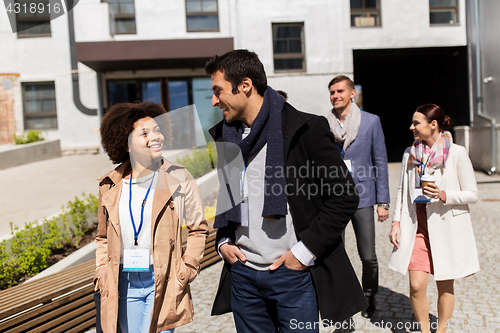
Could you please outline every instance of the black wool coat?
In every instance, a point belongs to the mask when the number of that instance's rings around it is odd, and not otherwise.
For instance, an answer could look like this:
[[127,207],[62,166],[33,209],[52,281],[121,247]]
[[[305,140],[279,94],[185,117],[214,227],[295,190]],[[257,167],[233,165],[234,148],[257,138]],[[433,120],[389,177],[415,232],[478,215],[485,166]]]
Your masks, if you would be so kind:
[[[335,145],[335,141],[326,118],[298,111],[286,102],[282,112],[282,126],[284,145],[285,168],[287,172],[287,187],[288,201],[296,235],[317,258],[314,266],[310,267],[321,317],[325,325],[341,321],[368,307],[364,294],[345,250],[341,235],[357,208],[359,199],[354,182],[343,161],[339,150]],[[212,316],[231,312],[231,265],[225,261],[221,275],[218,289],[212,310]],[[216,142],[222,142],[222,121],[208,131]],[[228,227],[218,228],[216,247],[221,237],[229,237],[235,239],[234,232],[229,232]]]

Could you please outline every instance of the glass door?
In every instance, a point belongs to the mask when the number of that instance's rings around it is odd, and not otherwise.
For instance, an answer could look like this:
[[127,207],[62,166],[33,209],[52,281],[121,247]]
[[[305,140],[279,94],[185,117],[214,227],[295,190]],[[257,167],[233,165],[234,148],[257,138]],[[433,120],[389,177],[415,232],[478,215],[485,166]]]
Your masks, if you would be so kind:
[[118,103],[139,101],[144,102],[149,101],[157,103],[162,103],[162,86],[160,78],[155,80],[112,80],[108,81],[108,107],[112,106]]
[[218,107],[213,107],[211,103],[213,91],[212,93],[211,77],[205,77],[201,78],[192,78],[192,86],[193,104],[195,104],[200,121],[203,133],[207,142],[213,140],[208,132],[209,129],[222,120],[223,117],[222,112]]
[[161,81],[159,80],[155,80],[153,81],[142,81],[140,82],[141,92],[141,101],[143,102],[147,102],[162,103],[161,88]]
[[116,104],[126,102],[132,102],[138,100],[137,81],[135,80],[109,80],[108,83],[108,108]]

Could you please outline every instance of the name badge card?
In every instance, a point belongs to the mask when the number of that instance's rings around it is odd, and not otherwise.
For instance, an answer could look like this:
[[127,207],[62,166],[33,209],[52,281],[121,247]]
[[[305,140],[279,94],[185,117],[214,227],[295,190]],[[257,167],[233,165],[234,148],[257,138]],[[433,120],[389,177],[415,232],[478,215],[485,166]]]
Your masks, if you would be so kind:
[[148,249],[124,249],[123,271],[149,271],[150,255]]
[[414,203],[427,203],[431,201],[430,198],[427,197],[423,195],[422,188],[415,188],[414,191]]
[[351,160],[349,159],[345,159],[344,162],[349,172],[351,173],[353,172]]
[[249,225],[249,206],[248,197],[246,197],[242,200],[241,205],[241,226],[246,227],[250,226]]

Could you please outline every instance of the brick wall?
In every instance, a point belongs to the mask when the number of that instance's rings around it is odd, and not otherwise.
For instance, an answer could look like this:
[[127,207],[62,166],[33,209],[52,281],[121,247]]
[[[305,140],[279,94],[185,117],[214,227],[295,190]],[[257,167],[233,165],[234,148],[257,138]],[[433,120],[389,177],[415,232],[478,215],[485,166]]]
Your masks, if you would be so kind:
[[0,144],[6,144],[12,142],[12,136],[16,130],[16,125],[14,108],[15,102],[15,93],[19,88],[19,74],[0,74]]

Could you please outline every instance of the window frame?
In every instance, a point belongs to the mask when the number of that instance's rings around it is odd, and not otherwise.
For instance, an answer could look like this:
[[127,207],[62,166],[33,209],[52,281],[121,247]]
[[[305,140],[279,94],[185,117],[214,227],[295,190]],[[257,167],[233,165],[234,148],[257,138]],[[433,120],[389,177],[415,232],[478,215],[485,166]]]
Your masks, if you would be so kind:
[[[35,82],[21,82],[22,92],[23,114],[23,126],[24,130],[58,130],[59,126],[57,111],[57,99],[56,94],[55,81],[39,81]],[[46,85],[48,84],[52,84],[54,88],[54,94],[56,109],[52,111],[46,111],[29,113],[26,109],[27,102],[26,97],[26,87],[36,85]],[[44,128],[39,129],[37,128],[27,128],[27,121],[29,118],[50,117],[54,116],[56,117],[56,127]]]
[[[429,22],[430,26],[443,26],[458,25],[460,24],[459,13],[459,0],[455,0],[455,6],[437,6],[431,7],[431,5],[430,0],[429,1]],[[431,13],[434,12],[453,12],[451,11],[455,11],[456,20],[452,23],[441,23],[443,22],[436,23],[432,23],[430,19]],[[441,2],[444,0],[440,0]]]
[[[51,20],[50,13],[51,12],[47,11],[48,15],[48,19],[47,17],[33,16],[23,17],[19,15],[20,13],[15,14],[17,34],[17,38],[30,38],[47,37],[51,37],[52,35],[51,24],[50,25]],[[49,33],[38,34],[22,33],[28,31],[31,29],[26,29],[21,32],[19,30],[19,22],[35,22],[38,21],[42,21],[47,23],[50,31]],[[20,3],[17,0],[13,2],[16,3]],[[37,10],[34,14],[39,14]],[[44,13],[45,15],[45,10]]]
[[[133,14],[129,14],[113,13],[114,19],[114,30],[113,34],[116,35],[120,35],[137,34],[137,26],[136,15],[135,4],[135,0],[101,0],[102,3],[107,3],[109,7],[110,3],[118,3],[118,7],[122,1],[125,2],[132,2],[134,6],[134,12]],[[117,20],[124,19],[130,19],[133,18],[134,20],[134,27],[135,27],[134,31],[130,31],[122,32],[118,31],[116,27],[117,25]]]
[[[272,37],[273,61],[273,68],[275,73],[305,72],[306,72],[306,60],[305,37],[305,26],[304,22],[273,22],[271,27]],[[276,38],[274,35],[274,26],[301,26],[301,53],[275,53],[274,46],[275,40],[282,39],[284,38]],[[302,69],[276,69],[274,62],[277,59],[291,59],[298,58],[302,58]]]
[[[364,8],[350,8],[350,24],[351,28],[369,28],[380,27],[382,26],[381,9],[381,0],[376,0],[376,8],[367,8],[366,5],[366,0],[361,0],[362,2],[362,7]],[[365,15],[369,15],[374,14],[378,16],[375,19],[375,25],[371,26],[359,26],[353,25],[352,18],[353,15],[358,15],[361,14],[365,14],[364,18],[368,16]],[[349,0],[349,6],[351,2],[351,1],[352,0]]]
[[[189,32],[218,32],[220,31],[219,10],[218,0],[214,1],[216,2],[216,11],[208,12],[203,11],[197,12],[188,12],[187,4],[188,0],[185,0],[184,3],[185,3],[186,23],[186,31]],[[190,16],[213,16],[217,17],[217,28],[215,29],[189,29],[188,22],[188,17]],[[201,4],[200,8],[204,8],[202,4],[204,0],[199,0],[200,4]]]

